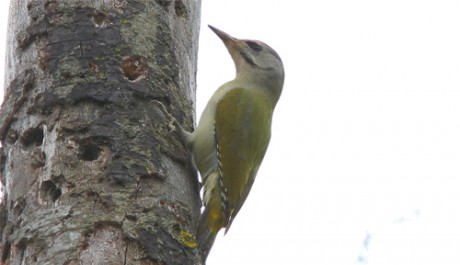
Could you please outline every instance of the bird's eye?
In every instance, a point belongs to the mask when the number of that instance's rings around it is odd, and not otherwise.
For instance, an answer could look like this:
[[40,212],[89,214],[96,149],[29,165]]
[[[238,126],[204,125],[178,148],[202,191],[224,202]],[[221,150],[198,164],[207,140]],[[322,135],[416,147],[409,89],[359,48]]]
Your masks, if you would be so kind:
[[260,45],[253,41],[246,41],[246,43],[253,51],[258,52],[262,51],[262,47]]

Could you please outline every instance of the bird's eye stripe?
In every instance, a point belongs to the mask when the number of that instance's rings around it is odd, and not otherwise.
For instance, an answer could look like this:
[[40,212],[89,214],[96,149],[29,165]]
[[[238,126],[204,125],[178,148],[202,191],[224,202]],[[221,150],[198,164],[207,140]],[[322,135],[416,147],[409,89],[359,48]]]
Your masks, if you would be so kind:
[[245,53],[242,51],[240,51],[241,58],[242,57],[245,61],[245,62],[253,67],[257,66],[256,65],[252,59]]
[[253,41],[247,41],[246,43],[253,51],[258,52],[262,51],[262,47],[260,45]]

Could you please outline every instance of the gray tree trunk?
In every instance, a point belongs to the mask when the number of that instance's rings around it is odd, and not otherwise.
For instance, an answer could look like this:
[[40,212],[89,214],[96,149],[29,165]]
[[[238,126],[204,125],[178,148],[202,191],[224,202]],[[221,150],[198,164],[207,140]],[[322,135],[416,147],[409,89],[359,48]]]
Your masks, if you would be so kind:
[[161,101],[186,128],[193,128],[196,67],[200,10],[200,0],[70,0],[66,1],[46,0],[12,0],[10,11],[5,100],[0,114],[1,168],[3,191],[0,216],[2,264],[171,264],[200,264],[200,259],[194,236],[195,224],[199,215],[200,201],[196,176],[188,165],[188,154],[174,133],[170,133],[164,115],[151,100]]

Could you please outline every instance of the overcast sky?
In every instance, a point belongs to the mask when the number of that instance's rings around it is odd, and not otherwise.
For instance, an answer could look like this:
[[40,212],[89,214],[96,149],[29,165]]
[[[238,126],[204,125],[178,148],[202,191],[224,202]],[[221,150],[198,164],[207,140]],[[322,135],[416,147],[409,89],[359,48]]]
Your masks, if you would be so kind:
[[[275,112],[271,144],[249,197],[226,236],[219,236],[208,259],[208,265],[265,264],[345,265],[350,264],[413,265],[424,264],[441,265],[460,264],[460,1],[392,0],[383,1],[333,0],[316,1],[302,0],[232,0],[211,0],[202,2],[202,26],[198,66],[197,111],[198,117],[211,94],[222,84],[234,77],[234,66],[223,44],[205,25],[210,24],[236,37],[262,40],[278,51],[284,62],[286,75],[284,91]],[[6,25],[6,1],[1,1],[1,25]]]

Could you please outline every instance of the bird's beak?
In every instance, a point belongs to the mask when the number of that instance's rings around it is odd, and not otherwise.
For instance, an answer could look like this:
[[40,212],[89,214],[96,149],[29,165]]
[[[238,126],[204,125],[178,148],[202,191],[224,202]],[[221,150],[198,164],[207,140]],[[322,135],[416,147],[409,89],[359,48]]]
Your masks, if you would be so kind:
[[208,25],[211,30],[213,30],[224,43],[230,54],[231,54],[232,58],[236,59],[236,57],[237,51],[241,49],[241,42],[239,39],[235,38],[224,32],[210,25]]
[[232,58],[234,62],[238,73],[239,65],[240,65],[244,63],[244,62],[241,58],[240,52],[244,43],[245,42],[241,40],[231,36],[228,34],[210,25],[207,26],[209,26],[211,30],[213,30],[224,43]]
[[222,31],[210,25],[208,25],[211,30],[215,32],[224,43],[227,47],[228,49],[230,44],[236,41],[237,39]]

